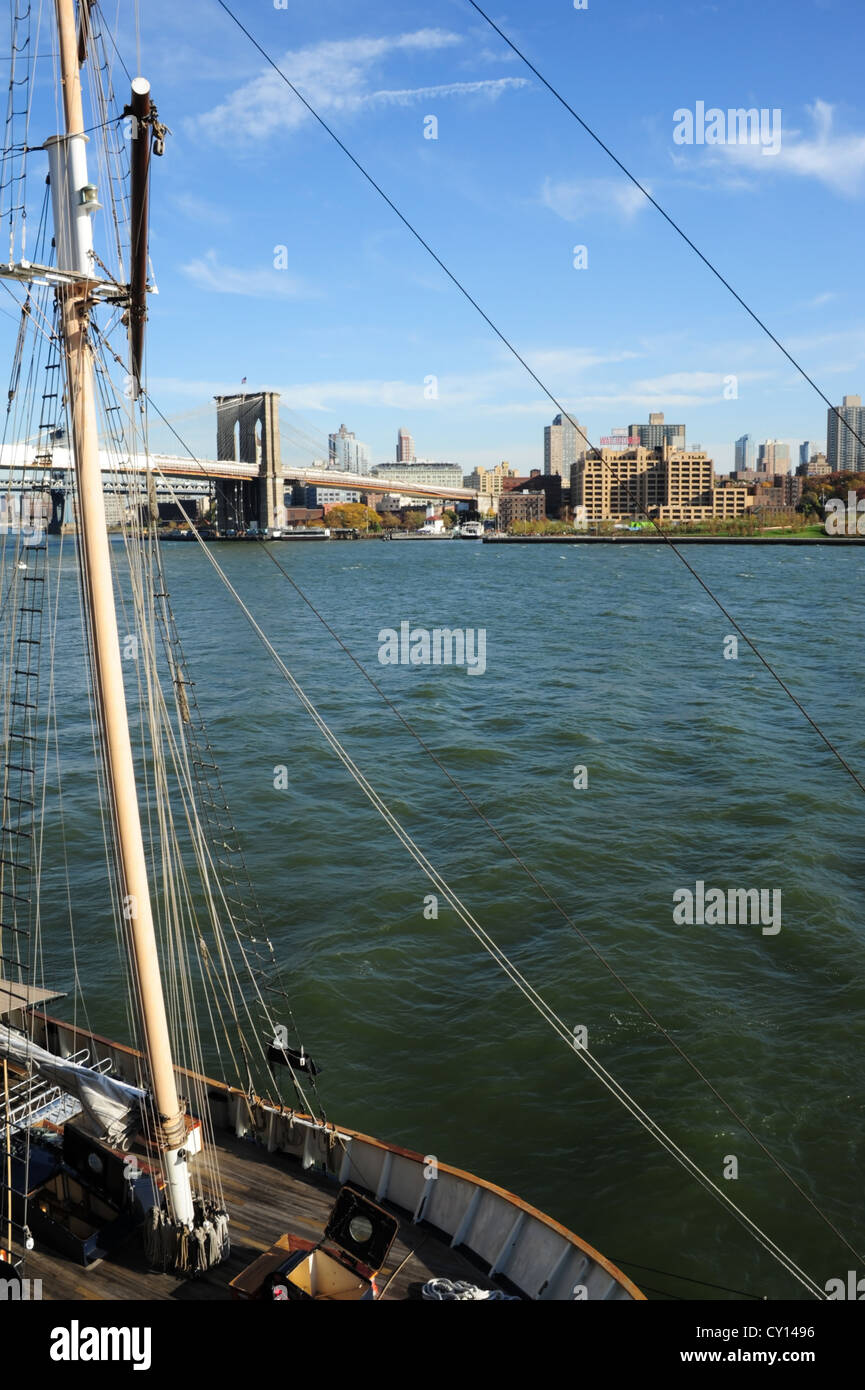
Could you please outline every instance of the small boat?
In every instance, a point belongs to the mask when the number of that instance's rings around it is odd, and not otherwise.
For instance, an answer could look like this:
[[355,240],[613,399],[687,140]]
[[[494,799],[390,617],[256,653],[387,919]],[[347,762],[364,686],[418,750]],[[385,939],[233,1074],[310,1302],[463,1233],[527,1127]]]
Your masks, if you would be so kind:
[[455,532],[446,526],[441,516],[435,516],[428,513],[427,519],[417,531],[409,534],[418,539],[451,539]]
[[331,539],[331,532],[329,528],[310,529],[289,527],[278,530],[274,530],[271,534],[271,539],[286,541],[322,541]]
[[460,526],[455,532],[455,538],[465,540],[481,540],[484,536],[484,527],[482,523],[478,521],[467,521]]

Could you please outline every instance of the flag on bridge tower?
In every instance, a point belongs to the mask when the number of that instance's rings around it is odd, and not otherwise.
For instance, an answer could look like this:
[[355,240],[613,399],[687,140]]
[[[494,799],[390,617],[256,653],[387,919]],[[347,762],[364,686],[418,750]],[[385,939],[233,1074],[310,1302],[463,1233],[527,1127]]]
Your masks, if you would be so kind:
[[247,380],[246,376],[242,378],[241,383],[242,384],[246,384]]

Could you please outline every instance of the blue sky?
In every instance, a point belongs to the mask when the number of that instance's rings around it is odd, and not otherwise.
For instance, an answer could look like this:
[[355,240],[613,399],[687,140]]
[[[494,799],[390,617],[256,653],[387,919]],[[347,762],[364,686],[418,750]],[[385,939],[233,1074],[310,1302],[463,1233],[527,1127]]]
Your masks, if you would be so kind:
[[[721,286],[464,0],[369,5],[236,0],[237,12],[594,439],[661,409],[728,469],[735,437],[825,440],[825,407]],[[313,123],[213,0],[143,1],[142,65],[172,136],[153,178],[153,260],[160,293],[151,306],[149,369],[151,394],[204,451],[213,447],[209,398],[247,378],[249,388],[277,388],[317,442],[343,422],[370,446],[374,463],[391,457],[398,427],[412,431],[420,456],[486,465],[542,466],[543,427],[555,409],[321,129]],[[712,4],[691,0],[592,0],[579,12],[566,0],[538,0],[490,12],[714,262],[833,399],[865,389],[862,228],[865,182],[865,103],[857,66],[865,25],[859,0],[736,0]],[[684,146],[673,143],[674,111],[705,106],[781,109],[782,143],[777,155],[743,145]],[[131,71],[136,57],[131,6],[123,2],[120,39]],[[438,119],[438,140],[424,139],[424,117]],[[587,246],[588,266],[573,268],[574,246]],[[427,377],[438,378],[438,400],[423,397]],[[738,398],[723,398],[728,376],[737,377]],[[286,247],[286,269],[273,267],[279,246]]]

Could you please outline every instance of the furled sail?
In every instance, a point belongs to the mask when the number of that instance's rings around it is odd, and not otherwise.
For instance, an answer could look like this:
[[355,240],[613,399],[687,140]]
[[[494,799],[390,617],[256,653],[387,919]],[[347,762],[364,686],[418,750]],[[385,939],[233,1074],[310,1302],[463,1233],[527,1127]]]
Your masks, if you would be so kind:
[[85,1124],[94,1137],[115,1147],[126,1148],[141,1128],[141,1105],[147,1094],[142,1090],[66,1059],[54,1055],[15,1030],[0,1025],[0,1056],[39,1074],[44,1080],[77,1098],[81,1104]]

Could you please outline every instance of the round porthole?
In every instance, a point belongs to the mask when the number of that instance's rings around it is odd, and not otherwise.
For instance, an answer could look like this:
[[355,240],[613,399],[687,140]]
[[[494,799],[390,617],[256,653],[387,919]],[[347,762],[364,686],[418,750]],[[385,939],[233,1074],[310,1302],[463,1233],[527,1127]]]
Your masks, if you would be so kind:
[[88,1157],[88,1166],[95,1174],[102,1174],[104,1166],[103,1161],[97,1153],[91,1152]]
[[363,1244],[369,1241],[373,1233],[373,1225],[369,1217],[362,1215],[357,1215],[349,1222],[349,1233],[353,1241],[358,1244]]

